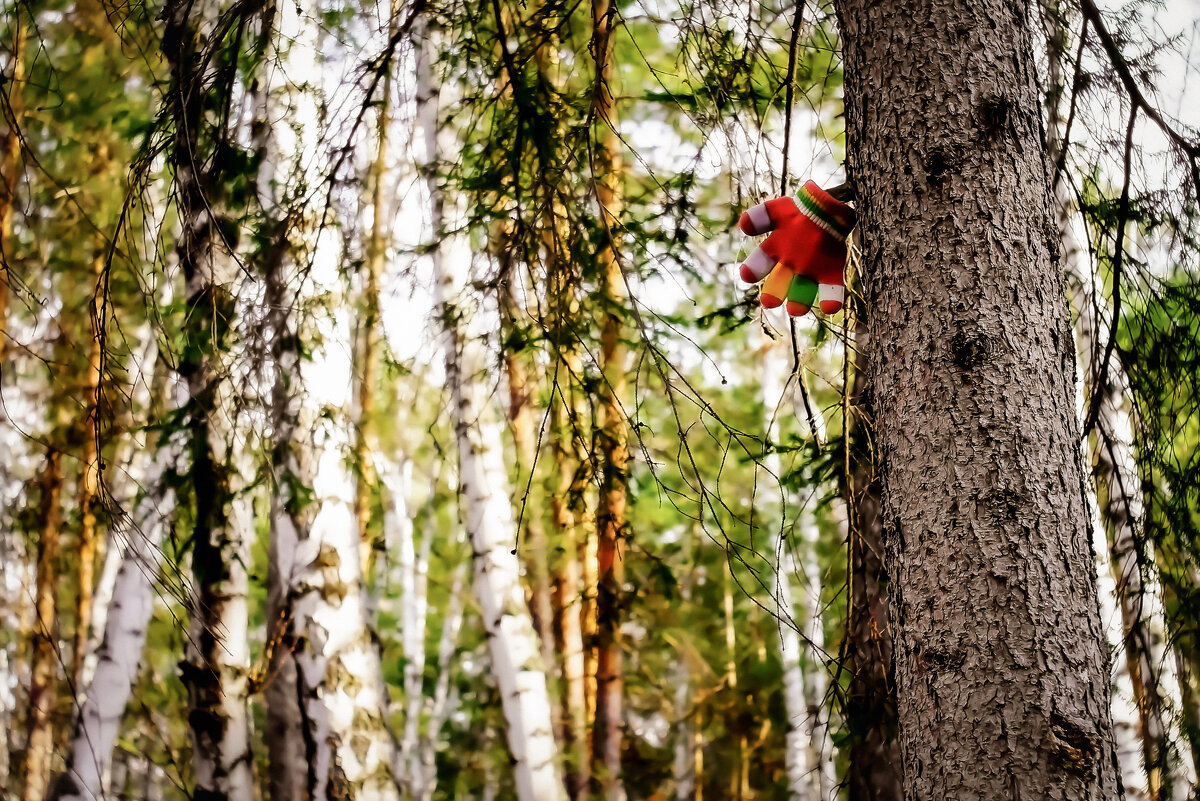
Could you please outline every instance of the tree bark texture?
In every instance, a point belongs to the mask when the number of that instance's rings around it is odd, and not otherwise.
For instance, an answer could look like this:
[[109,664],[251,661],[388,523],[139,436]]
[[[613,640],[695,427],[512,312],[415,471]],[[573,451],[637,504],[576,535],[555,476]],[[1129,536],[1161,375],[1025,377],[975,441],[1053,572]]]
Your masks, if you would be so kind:
[[906,799],[1114,799],[1120,796],[1108,703],[1108,662],[1099,615],[1074,402],[1074,352],[1057,252],[1027,7],[1012,2],[944,0],[875,4],[862,0],[840,0],[836,5],[844,45],[849,168],[859,203],[871,372],[895,642],[897,694]]
[[57,645],[57,585],[61,527],[62,455],[51,449],[37,481],[40,490],[35,591],[35,614],[31,660],[28,712],[26,723],[27,741],[22,778],[22,798],[28,801],[41,801],[46,795],[54,747],[53,714],[57,704],[57,689],[59,674],[59,661]]
[[617,251],[617,235],[621,212],[621,163],[612,90],[613,30],[616,9],[610,0],[593,0],[591,8],[593,29],[592,50],[595,73],[593,112],[601,129],[592,162],[600,225],[606,229],[598,261],[600,287],[598,300],[602,311],[600,368],[603,372],[599,425],[595,434],[601,465],[600,493],[597,507],[596,700],[593,736],[593,773],[605,801],[625,801],[621,766],[624,723],[623,639],[621,633],[624,568],[623,542],[630,534],[626,512],[629,452],[622,400],[625,393],[628,355],[623,340],[623,311],[626,289]]
[[99,502],[100,478],[100,393],[104,315],[104,252],[102,243],[96,243],[99,249],[92,263],[93,293],[90,306],[92,330],[88,350],[88,362],[83,383],[84,413],[81,428],[83,446],[80,477],[77,486],[80,520],[78,543],[78,583],[75,604],[75,628],[71,663],[76,687],[82,688],[83,670],[93,611],[95,572],[98,544],[96,507]]

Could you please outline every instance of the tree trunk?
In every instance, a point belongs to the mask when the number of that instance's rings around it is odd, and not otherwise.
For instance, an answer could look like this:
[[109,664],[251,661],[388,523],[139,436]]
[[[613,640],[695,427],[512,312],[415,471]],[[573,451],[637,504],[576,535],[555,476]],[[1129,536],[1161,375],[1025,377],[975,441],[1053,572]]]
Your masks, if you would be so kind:
[[[0,586],[0,629],[9,631],[0,648],[0,779],[6,786],[10,773],[11,734],[17,713],[13,689],[19,683],[14,671],[21,633],[20,623],[26,584],[17,574],[28,571],[23,540],[9,523],[7,511],[10,486],[10,463],[17,460],[13,450],[17,433],[10,424],[5,404],[0,404],[0,446],[9,454],[4,464],[0,464],[0,561],[5,567]],[[8,318],[8,305],[11,290],[7,267],[13,263],[12,223],[16,189],[19,179],[20,150],[19,125],[23,115],[21,94],[25,81],[25,33],[20,27],[22,19],[19,13],[13,13],[10,18],[14,31],[9,67],[10,76],[7,91],[10,114],[0,115],[0,395],[6,396],[15,364],[8,356],[9,338],[12,330]]]
[[220,176],[202,163],[208,129],[205,95],[213,89],[207,60],[201,57],[216,9],[183,0],[171,0],[163,10],[164,28],[161,48],[169,68],[168,108],[173,128],[170,158],[181,230],[175,249],[185,280],[187,343],[177,369],[187,388],[192,461],[189,475],[195,506],[192,559],[194,583],[185,659],[179,664],[187,691],[197,798],[203,801],[251,801],[253,787],[246,694],[249,663],[246,597],[250,525],[243,506],[233,500],[243,480],[234,461],[230,415],[235,415],[222,364],[231,336],[236,305],[233,287],[237,270],[218,238],[212,203],[216,203]]
[[957,0],[879,5],[860,0],[840,0],[836,4],[844,45],[850,176],[859,198],[871,371],[895,641],[897,692],[906,799],[980,799],[1030,795],[1066,799],[1116,799],[1119,795],[1108,706],[1108,678],[1073,401],[1073,346],[1057,255],[1029,23],[1024,7],[989,0],[970,4]]
[[[520,462],[517,504],[522,511],[522,534],[520,547],[529,579],[529,605],[533,623],[539,635],[543,661],[549,674],[553,675],[556,663],[553,608],[547,555],[548,544],[537,506],[528,506],[525,487],[530,486],[537,461],[538,439],[533,413],[528,375],[520,353],[505,348],[503,357],[509,397],[508,422]],[[505,282],[499,296],[506,339],[513,335],[524,336],[517,322],[525,316],[515,295],[514,277],[511,265],[507,265]]]
[[624,801],[625,793],[621,771],[621,755],[624,729],[623,710],[623,645],[621,632],[624,573],[622,541],[630,536],[626,514],[629,457],[624,413],[621,406],[626,386],[627,350],[624,344],[622,314],[626,290],[617,250],[617,232],[621,216],[621,165],[612,90],[613,30],[616,9],[610,0],[592,0],[592,54],[595,71],[592,113],[602,129],[595,144],[592,166],[600,223],[606,230],[598,260],[601,284],[597,299],[602,315],[600,366],[604,379],[601,383],[600,422],[595,436],[601,465],[600,495],[597,509],[596,678],[596,704],[593,737],[593,772],[604,801]]
[[[357,421],[353,460],[358,473],[354,509],[359,532],[362,568],[364,577],[371,575],[372,556],[377,544],[371,541],[369,526],[371,514],[371,488],[378,481],[374,460],[378,450],[378,439],[375,429],[376,391],[380,376],[381,352],[380,281],[385,269],[387,253],[385,188],[391,115],[392,73],[388,70],[382,80],[381,100],[378,104],[377,149],[370,171],[372,216],[365,256],[365,278],[362,293],[363,313],[359,321],[355,344]],[[389,36],[393,32],[398,5],[394,1],[389,3]]]
[[889,622],[881,512],[881,491],[873,455],[870,430],[874,417],[869,392],[866,354],[869,349],[866,325],[859,316],[854,325],[855,360],[853,381],[846,417],[853,466],[846,489],[850,559],[847,660],[850,677],[843,715],[849,734],[849,762],[846,779],[849,801],[900,801],[903,792],[892,653],[892,632]]
[[411,485],[410,465],[391,471],[384,479],[389,498],[398,553],[397,566],[400,572],[402,597],[401,632],[404,667],[405,726],[398,760],[410,785],[410,795],[414,795],[412,783],[421,770],[419,748],[419,721],[424,699],[423,684],[426,657],[425,644],[428,604],[428,567],[435,530],[432,522],[425,530],[419,550],[416,545],[409,500]]
[[[487,407],[490,387],[485,377],[488,369],[489,322],[477,308],[478,303],[467,294],[469,260],[463,251],[464,243],[452,237],[431,249],[435,295],[446,342],[446,385],[449,390],[458,451],[460,504],[472,548],[475,570],[475,589],[488,639],[493,673],[501,694],[518,799],[522,801],[555,801],[564,798],[540,648],[525,601],[514,547],[516,536],[502,450],[502,425]],[[424,151],[421,164],[429,195],[434,242],[455,226],[445,220],[446,201],[436,172],[438,149],[438,95],[427,68],[426,43],[417,34],[417,118]]]
[[[801,645],[791,588],[791,578],[795,565],[793,554],[794,545],[785,541],[783,533],[785,520],[759,512],[771,529],[771,552],[774,558],[772,592],[778,618],[778,631],[787,724],[784,755],[789,801],[815,801],[810,793],[809,783],[813,767],[809,758],[809,739],[803,728],[808,716],[804,675],[801,665]],[[764,438],[770,443],[775,441],[777,430],[775,424],[786,388],[783,358],[773,340],[763,336],[759,359],[762,401],[764,412]],[[766,508],[788,508],[787,497],[780,482],[783,466],[778,451],[773,448],[764,456],[763,465],[769,474],[763,478],[767,492]]]
[[102,783],[112,764],[112,757],[127,703],[137,682],[148,626],[153,612],[156,595],[154,586],[162,558],[161,546],[170,516],[174,514],[174,489],[164,479],[167,471],[175,468],[179,447],[161,443],[154,462],[141,471],[145,493],[135,507],[122,536],[125,543],[91,683],[80,706],[68,755],[67,767],[57,783],[52,796],[57,801],[91,801],[102,797]]
[[466,572],[466,562],[461,562],[454,570],[448,604],[443,616],[443,628],[439,644],[437,681],[429,710],[429,718],[425,736],[420,744],[420,770],[409,779],[413,784],[412,798],[416,801],[430,801],[436,788],[436,775],[435,756],[441,729],[453,706],[450,699],[452,661],[456,648],[464,610],[463,598]]
[[814,775],[809,779],[813,797],[823,801],[837,801],[837,783],[833,746],[829,730],[829,713],[827,701],[828,677],[826,664],[821,595],[822,582],[817,549],[819,530],[813,511],[805,508],[798,511],[802,568],[796,562],[796,553],[794,549],[785,554],[790,557],[787,574],[801,573],[805,578],[803,591],[808,597],[799,604],[804,613],[804,637],[808,651],[808,673],[805,677],[806,716],[810,754]]
[[62,471],[61,454],[52,450],[47,453],[46,462],[38,479],[40,493],[37,550],[35,598],[36,617],[34,623],[28,714],[26,723],[27,743],[22,781],[24,801],[42,801],[46,794],[54,749],[52,716],[56,710],[59,660],[58,656],[56,596],[60,540]]
[[75,604],[75,626],[71,664],[77,691],[83,688],[83,670],[93,611],[95,568],[98,547],[96,506],[99,500],[100,470],[100,425],[99,394],[101,378],[102,342],[105,310],[102,306],[104,255],[103,244],[98,244],[99,250],[92,262],[93,295],[91,305],[92,334],[89,339],[88,360],[83,386],[84,414],[82,425],[83,446],[78,494],[80,525],[78,543],[78,583]]
[[[1135,460],[1131,422],[1125,407],[1125,379],[1120,364],[1109,365],[1109,389],[1098,408],[1094,458],[1097,483],[1103,491],[1097,493],[1101,531],[1108,534],[1107,542],[1101,541],[1097,546],[1106,546],[1112,557],[1103,565],[1113,573],[1115,594],[1122,624],[1122,635],[1116,651],[1118,659],[1124,659],[1138,719],[1138,742],[1144,773],[1142,780],[1151,801],[1186,801],[1195,783],[1186,760],[1170,749],[1180,736],[1171,707],[1181,700],[1174,664],[1168,654],[1162,593],[1154,577],[1153,546],[1137,531],[1142,525],[1141,483]],[[1091,305],[1085,293],[1079,317],[1081,352],[1086,354],[1098,352],[1089,346],[1098,343],[1095,315],[1082,309]]]

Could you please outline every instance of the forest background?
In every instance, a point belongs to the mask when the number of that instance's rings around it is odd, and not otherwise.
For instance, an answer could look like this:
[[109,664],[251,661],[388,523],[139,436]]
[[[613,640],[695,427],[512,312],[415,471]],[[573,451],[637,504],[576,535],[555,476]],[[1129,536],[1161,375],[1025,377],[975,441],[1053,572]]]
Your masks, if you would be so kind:
[[[752,247],[734,228],[741,210],[811,178],[828,187],[845,179],[841,44],[832,6],[796,3],[425,0],[383,6],[272,0],[27,1],[6,4],[0,43],[0,321],[0,798],[303,799],[310,798],[900,799],[903,794],[879,490],[875,468],[858,253],[853,239],[846,314],[791,319],[762,310],[735,268]],[[1194,795],[1200,746],[1200,492],[1197,475],[1200,303],[1195,244],[1197,134],[1189,124],[1196,7],[1139,3],[1099,10],[1049,1],[1028,7],[1079,364],[1077,381],[1103,623],[1112,660],[1114,748],[1127,798],[1184,799]]]

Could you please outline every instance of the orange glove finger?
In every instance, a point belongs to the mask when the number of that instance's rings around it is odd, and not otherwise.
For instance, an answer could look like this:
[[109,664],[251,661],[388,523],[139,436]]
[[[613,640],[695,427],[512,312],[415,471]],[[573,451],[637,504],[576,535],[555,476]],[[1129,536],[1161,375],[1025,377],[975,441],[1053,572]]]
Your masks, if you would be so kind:
[[781,262],[770,273],[763,284],[760,294],[760,302],[764,308],[775,308],[781,305],[787,296],[794,274],[794,270]]

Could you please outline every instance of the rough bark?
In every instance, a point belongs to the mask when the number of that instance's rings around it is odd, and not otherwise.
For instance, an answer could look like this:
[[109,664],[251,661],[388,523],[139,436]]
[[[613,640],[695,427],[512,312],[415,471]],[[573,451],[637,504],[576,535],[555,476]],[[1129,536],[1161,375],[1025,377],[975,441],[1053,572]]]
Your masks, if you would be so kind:
[[188,638],[180,668],[187,692],[196,786],[194,797],[201,801],[251,801],[253,788],[246,695],[249,661],[246,606],[249,523],[243,507],[232,500],[243,479],[233,462],[230,394],[221,360],[230,342],[236,305],[232,291],[235,274],[214,220],[220,176],[202,162],[209,122],[205,114],[205,93],[211,90],[210,62],[200,56],[217,9],[183,0],[171,0],[163,10],[164,27],[161,49],[169,68],[168,113],[174,130],[168,156],[174,171],[174,188],[181,228],[175,249],[184,277],[188,342],[177,368],[187,388],[191,459],[188,475],[195,504],[192,559],[193,584]]
[[601,127],[595,143],[592,164],[594,186],[604,243],[598,257],[600,287],[597,299],[602,314],[600,364],[604,379],[601,386],[600,420],[595,435],[601,468],[600,492],[596,516],[597,531],[596,654],[596,702],[593,735],[593,775],[605,801],[624,801],[625,793],[621,771],[621,757],[624,729],[623,698],[624,694],[623,647],[621,631],[624,572],[622,543],[630,534],[626,513],[629,451],[622,402],[625,392],[628,355],[623,340],[623,311],[626,289],[617,251],[617,234],[621,213],[621,164],[612,90],[613,26],[616,9],[610,0],[592,0],[592,55],[595,68],[592,112]]
[[[564,798],[545,677],[538,644],[521,587],[517,557],[513,550],[516,535],[502,452],[502,424],[488,408],[488,327],[476,301],[467,294],[469,260],[456,236],[431,248],[435,296],[445,340],[446,384],[450,394],[459,465],[460,506],[473,551],[476,596],[487,633],[492,672],[500,691],[517,794],[520,801],[557,801]],[[438,89],[432,83],[424,46],[417,44],[417,116],[423,150],[421,163],[431,208],[434,242],[458,222],[446,220],[447,202],[436,172],[438,151]]]
[[902,765],[897,734],[898,730],[889,608],[883,560],[884,546],[879,483],[870,440],[873,415],[867,380],[866,354],[869,349],[866,325],[859,319],[855,325],[855,367],[848,414],[849,446],[854,456],[847,491],[850,564],[847,651],[850,676],[843,715],[849,736],[849,762],[846,779],[849,801],[899,801],[902,797]]
[[61,522],[62,456],[51,449],[38,479],[39,499],[35,596],[35,616],[31,654],[30,684],[26,724],[27,740],[22,777],[22,798],[28,801],[41,801],[46,796],[54,747],[53,714],[57,705],[58,666],[57,637],[57,585]]
[[980,799],[1031,795],[1053,799],[1113,799],[1119,796],[1108,704],[1108,666],[1099,616],[1073,396],[1074,353],[1057,253],[1029,21],[1022,4],[945,0],[879,5],[860,0],[839,0],[836,6],[844,43],[849,171],[859,202],[873,395],[895,642],[898,711],[906,798]]

